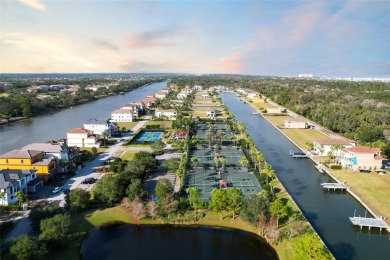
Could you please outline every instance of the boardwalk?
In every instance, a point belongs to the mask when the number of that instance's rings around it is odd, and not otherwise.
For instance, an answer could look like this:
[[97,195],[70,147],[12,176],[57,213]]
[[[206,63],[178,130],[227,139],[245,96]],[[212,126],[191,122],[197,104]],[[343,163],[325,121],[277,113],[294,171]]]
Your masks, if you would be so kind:
[[380,228],[381,231],[383,227],[384,228],[388,230],[389,230],[389,228],[387,224],[381,219],[375,218],[357,217],[350,217],[350,219],[353,225],[356,225],[361,227],[359,228],[368,227],[370,231],[371,226],[372,227],[376,227]]
[[327,190],[333,189],[334,191],[337,190],[347,190],[348,188],[345,184],[341,183],[321,183],[321,186],[325,189],[329,189]]

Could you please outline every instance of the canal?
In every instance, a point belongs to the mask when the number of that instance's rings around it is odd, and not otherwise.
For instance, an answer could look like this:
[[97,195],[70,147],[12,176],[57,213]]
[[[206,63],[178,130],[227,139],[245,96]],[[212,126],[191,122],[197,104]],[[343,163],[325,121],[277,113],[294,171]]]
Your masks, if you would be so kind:
[[256,145],[262,152],[267,162],[273,166],[279,179],[300,208],[305,216],[337,259],[389,259],[390,253],[390,241],[388,233],[384,230],[380,232],[374,228],[369,231],[365,229],[361,230],[352,226],[349,217],[353,216],[356,209],[356,215],[365,216],[365,209],[352,197],[346,193],[324,191],[319,183],[328,182],[334,182],[325,174],[321,173],[314,167],[314,163],[308,159],[293,159],[289,154],[290,149],[297,151],[298,150],[291,142],[260,115],[253,115],[251,106],[239,101],[233,93],[220,93],[222,100],[237,120],[243,122],[247,128],[246,132],[250,135]]
[[0,155],[11,150],[18,149],[28,144],[36,142],[45,142],[51,140],[57,140],[61,138],[66,138],[66,132],[72,128],[83,127],[83,123],[90,118],[94,118],[102,120],[107,120],[110,116],[112,111],[119,108],[126,103],[136,101],[144,98],[149,94],[156,92],[167,86],[165,81],[144,86],[129,92],[123,95],[112,96],[77,106],[54,113],[36,117],[9,125],[0,125]]

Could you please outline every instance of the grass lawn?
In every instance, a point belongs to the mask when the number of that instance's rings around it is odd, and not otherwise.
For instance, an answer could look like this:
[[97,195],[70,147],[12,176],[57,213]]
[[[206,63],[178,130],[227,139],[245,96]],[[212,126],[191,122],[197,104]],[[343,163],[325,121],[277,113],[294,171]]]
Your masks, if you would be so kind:
[[138,151],[127,151],[123,153],[120,157],[121,159],[131,161],[129,160],[133,160],[136,153],[138,153]]
[[160,128],[163,129],[168,130],[172,130],[172,121],[166,121],[154,120],[150,120],[152,121],[148,121],[142,128],[142,129],[146,129],[146,126],[149,125],[160,125]]
[[284,123],[286,119],[289,119],[293,117],[287,116],[267,116],[267,119],[273,124],[277,126],[284,126]]
[[370,174],[364,173],[353,173],[352,171],[344,170],[330,170],[340,181],[345,181],[347,186],[357,195],[379,216],[383,216],[387,217],[386,223],[390,224],[390,204],[387,199],[390,197],[390,190],[389,186],[390,180],[390,173],[383,175],[376,174],[373,170]]
[[274,107],[274,106],[268,103],[266,103],[263,101],[265,100],[258,97],[253,98],[255,99],[245,99],[248,101],[250,100],[254,102],[250,102],[255,105],[256,108],[263,107],[265,108]]
[[116,122],[115,124],[119,126],[122,131],[123,126],[124,127],[128,130],[131,130],[134,126],[138,124],[138,122]]
[[[92,147],[82,147],[84,148],[80,148],[80,151],[84,150],[87,151],[92,152]],[[107,148],[100,147],[98,148],[97,149],[97,153],[103,153]]]
[[314,140],[329,138],[326,135],[316,130],[312,129],[282,129],[283,134],[284,133],[290,138],[299,146],[304,150],[307,150],[307,146],[306,143],[313,143]]
[[1,92],[0,97],[8,97],[10,95],[7,93],[2,93]]

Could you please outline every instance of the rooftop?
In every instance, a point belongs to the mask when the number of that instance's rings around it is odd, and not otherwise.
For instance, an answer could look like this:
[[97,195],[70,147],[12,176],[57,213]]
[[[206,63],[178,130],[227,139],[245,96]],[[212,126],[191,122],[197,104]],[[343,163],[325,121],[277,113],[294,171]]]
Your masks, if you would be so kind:
[[21,150],[34,150],[46,152],[51,153],[59,153],[66,149],[65,148],[64,146],[58,143],[32,143],[34,144],[29,144],[21,148]]
[[106,125],[107,123],[107,121],[105,120],[92,119],[88,119],[85,123],[86,124],[101,124]]
[[10,151],[1,155],[0,154],[0,158],[9,158],[24,159],[28,159],[32,158],[41,153],[42,153],[42,151],[36,150],[13,150],[11,151]]
[[374,148],[362,146],[356,146],[358,147],[354,147],[344,148],[343,151],[358,153],[380,153],[381,151],[381,149],[379,148]]

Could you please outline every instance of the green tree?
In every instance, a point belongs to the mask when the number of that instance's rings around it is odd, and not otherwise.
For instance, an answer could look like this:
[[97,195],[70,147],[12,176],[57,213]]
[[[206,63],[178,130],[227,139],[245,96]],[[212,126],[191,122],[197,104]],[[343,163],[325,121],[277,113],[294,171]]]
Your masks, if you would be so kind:
[[270,203],[269,212],[270,210],[271,215],[276,217],[277,219],[277,228],[278,226],[279,219],[282,219],[288,215],[288,206],[283,203],[282,200],[278,199],[276,199],[276,200]]
[[232,218],[235,219],[235,215],[239,212],[242,206],[244,197],[241,189],[232,187],[228,188],[226,193],[227,201],[227,207],[233,214]]
[[174,158],[169,158],[171,159],[165,160],[162,162],[162,166],[166,167],[168,168],[170,172],[175,172],[179,167],[180,163],[178,159]]
[[41,220],[52,217],[57,214],[62,212],[61,211],[58,203],[50,203],[47,201],[42,201],[33,206],[33,207],[30,212],[29,217],[31,221],[31,225],[34,230],[38,230],[40,225]]
[[208,141],[209,146],[211,146],[211,143],[213,135],[212,131],[210,129],[205,132],[205,136]]
[[247,166],[249,162],[247,158],[245,157],[241,157],[239,160],[239,161],[241,165],[246,167]]
[[223,219],[222,210],[226,208],[227,204],[227,200],[226,191],[221,189],[213,189],[211,195],[211,200],[210,198],[209,206],[214,212],[219,213],[220,213],[220,217],[221,221]]
[[192,158],[191,156],[191,161],[193,164],[193,166],[196,172],[198,162],[198,158],[194,156]]
[[61,160],[60,158],[59,165],[61,169],[61,172],[65,172],[65,168],[68,166],[68,162],[67,160],[62,158]]
[[240,211],[240,217],[245,221],[254,226],[257,226],[257,224],[259,220],[260,213],[263,211],[264,215],[268,216],[268,211],[269,201],[267,197],[265,196],[260,196],[253,194],[249,194],[251,195],[246,196],[243,203],[242,207]]
[[317,235],[313,233],[304,233],[299,239],[296,243],[294,243],[292,247],[294,256],[300,259],[310,259],[321,260],[332,259],[332,257],[325,247],[321,242]]
[[243,135],[246,129],[246,127],[242,122],[238,122],[237,124],[237,128],[240,133],[240,139],[243,139]]
[[157,154],[162,154],[163,152],[164,146],[165,148],[165,144],[161,139],[157,139],[154,143],[151,144],[151,147],[154,153]]
[[101,134],[101,138],[103,139],[103,146],[106,146],[106,143],[109,136],[109,134],[108,130],[104,130]]
[[105,175],[97,182],[94,189],[93,190],[94,197],[101,201],[106,203],[111,204],[115,202],[119,202],[123,197],[124,195],[124,191],[121,187],[120,180],[118,176],[110,175]]
[[219,161],[222,165],[222,169],[225,170],[226,160],[224,157],[220,157],[219,160]]
[[158,201],[162,201],[171,198],[173,194],[173,187],[171,183],[168,179],[162,178],[163,179],[159,179],[156,185],[155,192],[156,195],[158,199]]
[[16,196],[18,200],[19,206],[21,206],[24,201],[25,203],[28,199],[28,198],[27,194],[26,194],[21,191],[19,191],[15,193],[15,197]]
[[219,166],[220,158],[218,157],[214,157],[215,167],[216,168],[220,167]]
[[197,206],[198,207],[200,200],[200,198],[203,196],[198,188],[192,187],[193,188],[188,188],[186,191],[188,196],[188,200],[190,204],[194,209],[194,213],[196,217]]
[[92,147],[91,150],[93,155],[96,155],[97,151],[98,151],[96,147]]
[[144,196],[144,191],[142,187],[142,183],[140,179],[134,179],[131,183],[126,190],[126,194],[130,200],[133,200],[137,198],[142,198],[143,194]]
[[70,229],[71,223],[69,214],[62,215],[64,214],[58,214],[50,218],[42,220],[40,224],[40,228],[41,232],[38,238],[45,243],[50,249],[61,248],[67,245],[69,241]]
[[44,256],[47,252],[47,250],[44,244],[42,244],[39,240],[32,238],[31,238],[27,235],[22,235],[15,240],[13,245],[10,248],[10,254],[14,259],[21,260],[38,259]]
[[69,193],[65,195],[66,207],[68,208],[72,211],[81,211],[87,208],[89,204],[90,197],[90,193],[80,188],[76,188],[69,191]]

